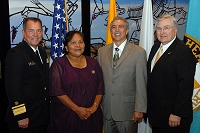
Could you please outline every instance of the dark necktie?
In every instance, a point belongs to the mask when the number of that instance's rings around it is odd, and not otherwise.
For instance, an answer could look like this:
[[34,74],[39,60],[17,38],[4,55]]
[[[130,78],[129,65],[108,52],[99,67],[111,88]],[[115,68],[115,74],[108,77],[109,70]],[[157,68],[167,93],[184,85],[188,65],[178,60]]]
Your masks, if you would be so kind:
[[37,58],[40,62],[41,64],[41,60],[37,49],[35,53],[37,57]]
[[37,49],[35,53],[39,64],[38,64],[41,69],[43,69],[43,67],[39,54]]
[[119,48],[115,48],[115,52],[113,60],[113,64],[115,68],[117,64],[117,62],[119,59],[119,52],[118,54]]

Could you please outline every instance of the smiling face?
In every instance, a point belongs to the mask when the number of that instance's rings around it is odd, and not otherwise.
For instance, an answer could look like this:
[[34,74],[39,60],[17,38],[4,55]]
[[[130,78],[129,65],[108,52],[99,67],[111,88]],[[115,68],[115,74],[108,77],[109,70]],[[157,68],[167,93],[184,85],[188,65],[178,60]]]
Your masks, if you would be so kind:
[[172,24],[171,20],[169,19],[164,19],[160,21],[159,20],[157,24],[156,31],[157,37],[160,42],[165,45],[166,44],[170,42],[170,41],[174,39],[174,38],[177,34],[177,30]]
[[128,29],[126,27],[126,23],[122,20],[116,20],[114,21],[113,21],[111,29],[111,33],[113,40],[114,38],[114,43],[118,46],[123,43],[126,39],[128,37],[126,37],[128,33]]
[[84,41],[81,35],[77,33],[75,33],[72,38],[68,43],[66,47],[65,45],[66,50],[67,50],[69,55],[74,57],[78,57],[82,55],[84,51],[85,47]]
[[26,26],[22,31],[22,33],[24,40],[25,41],[30,45],[35,48],[37,47],[42,40],[43,36],[43,32],[42,27],[40,22],[31,20],[28,20]]

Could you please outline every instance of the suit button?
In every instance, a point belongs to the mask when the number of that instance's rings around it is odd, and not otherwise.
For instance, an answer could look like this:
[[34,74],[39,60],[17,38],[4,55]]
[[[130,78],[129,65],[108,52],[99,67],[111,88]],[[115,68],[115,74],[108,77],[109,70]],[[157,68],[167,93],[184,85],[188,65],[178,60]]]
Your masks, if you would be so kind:
[[46,101],[46,98],[43,99]]
[[46,87],[44,87],[44,90],[46,90]]
[[114,96],[114,94],[111,95]]

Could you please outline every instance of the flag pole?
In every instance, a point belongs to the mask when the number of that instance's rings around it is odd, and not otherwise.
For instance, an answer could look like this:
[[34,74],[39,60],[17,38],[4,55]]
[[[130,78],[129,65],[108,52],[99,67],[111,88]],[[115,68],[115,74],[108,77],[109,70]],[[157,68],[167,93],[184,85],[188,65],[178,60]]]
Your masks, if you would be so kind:
[[66,32],[70,31],[69,30],[68,27],[69,29],[68,24],[68,19],[69,21],[68,14],[68,2],[69,1],[65,0],[64,1],[65,8],[64,8],[66,16]]

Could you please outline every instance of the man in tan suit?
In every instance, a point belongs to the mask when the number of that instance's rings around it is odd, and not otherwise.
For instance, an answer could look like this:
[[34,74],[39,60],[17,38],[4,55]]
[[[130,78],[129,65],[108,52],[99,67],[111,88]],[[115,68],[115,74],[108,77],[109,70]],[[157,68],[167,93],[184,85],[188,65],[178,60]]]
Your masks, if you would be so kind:
[[123,18],[118,16],[112,20],[110,27],[112,37],[114,40],[114,42],[99,49],[98,58],[99,63],[102,69],[105,85],[105,94],[102,102],[104,118],[104,133],[137,133],[137,127],[143,116],[146,111],[147,105],[146,87],[147,77],[146,62],[147,62],[145,50],[138,46],[134,44],[127,41],[127,37],[129,25],[127,21]]

